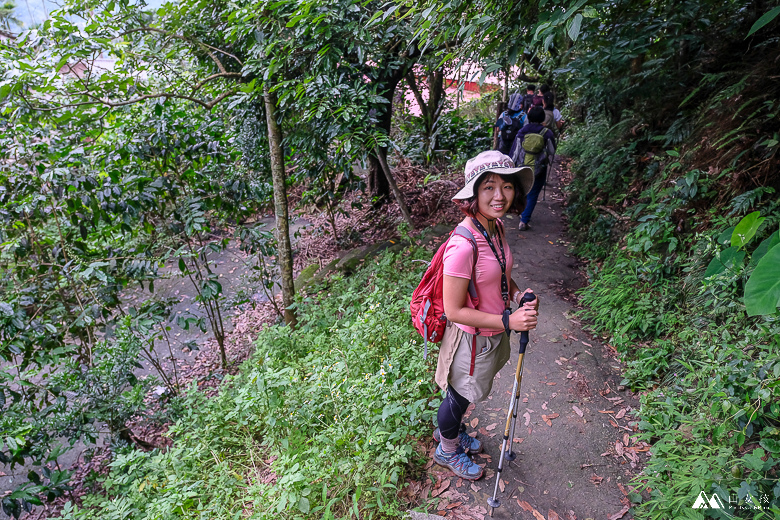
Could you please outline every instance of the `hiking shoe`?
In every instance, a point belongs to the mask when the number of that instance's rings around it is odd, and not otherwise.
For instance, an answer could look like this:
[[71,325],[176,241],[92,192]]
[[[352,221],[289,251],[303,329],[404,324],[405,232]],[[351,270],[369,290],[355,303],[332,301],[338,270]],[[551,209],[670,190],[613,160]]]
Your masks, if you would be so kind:
[[[479,440],[470,436],[466,433],[464,427],[459,434],[459,445],[466,453],[475,454],[483,452],[483,445]],[[433,438],[437,443],[440,442],[440,431],[437,427],[433,434]]]
[[455,453],[444,453],[440,444],[436,449],[434,456],[434,461],[438,464],[449,468],[458,477],[469,480],[476,480],[482,477],[483,473],[483,469],[471,460],[468,455],[464,453],[460,446]]
[[528,223],[521,221],[520,220],[519,227],[519,231],[525,231],[530,230],[530,226]]

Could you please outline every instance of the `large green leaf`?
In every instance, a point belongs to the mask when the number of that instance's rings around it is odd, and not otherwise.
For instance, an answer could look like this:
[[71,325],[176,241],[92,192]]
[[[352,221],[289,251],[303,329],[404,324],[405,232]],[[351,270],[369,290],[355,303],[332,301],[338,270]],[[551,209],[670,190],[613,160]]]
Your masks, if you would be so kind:
[[731,226],[720,234],[717,239],[717,242],[722,245],[729,245],[735,226]]
[[583,16],[578,13],[573,19],[571,24],[568,29],[568,34],[570,38],[574,41],[576,41],[579,35],[583,18]]
[[776,245],[780,244],[780,231],[779,231],[772,234],[759,245],[753,253],[751,257],[750,265],[754,266],[764,257],[766,253]]
[[758,264],[749,279],[745,287],[745,295],[744,299],[748,316],[765,315],[775,313],[780,302],[780,246],[775,246],[767,252]]
[[771,10],[765,14],[754,23],[747,35],[746,38],[750,37],[753,34],[769,23],[780,14],[780,5]]
[[733,270],[736,266],[741,265],[745,257],[745,251],[740,251],[733,246],[722,251],[714,257],[706,269],[704,277],[707,278],[721,273],[727,269]]
[[760,212],[756,211],[747,215],[738,223],[733,232],[731,239],[731,246],[742,249],[755,235],[758,229],[765,219],[764,217],[760,217]]

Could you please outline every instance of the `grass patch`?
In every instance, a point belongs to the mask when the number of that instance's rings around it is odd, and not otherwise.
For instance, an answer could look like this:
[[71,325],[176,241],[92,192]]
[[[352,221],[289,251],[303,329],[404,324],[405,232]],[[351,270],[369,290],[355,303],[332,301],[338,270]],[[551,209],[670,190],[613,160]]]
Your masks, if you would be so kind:
[[417,436],[430,432],[432,417],[441,401],[408,318],[408,297],[419,281],[424,265],[410,260],[430,258],[430,253],[416,247],[398,253],[386,252],[349,278],[333,278],[320,294],[298,301],[299,330],[276,326],[265,328],[258,337],[256,353],[245,363],[239,375],[225,382],[216,398],[208,398],[193,388],[185,397],[184,414],[171,430],[175,446],[166,452],[120,451],[102,483],[105,493],[85,497],[83,507],[66,506],[62,517],[74,520],[189,518],[229,519],[240,518],[347,518],[354,514],[362,518],[396,517],[402,508],[397,496],[409,467],[423,459],[414,449]]

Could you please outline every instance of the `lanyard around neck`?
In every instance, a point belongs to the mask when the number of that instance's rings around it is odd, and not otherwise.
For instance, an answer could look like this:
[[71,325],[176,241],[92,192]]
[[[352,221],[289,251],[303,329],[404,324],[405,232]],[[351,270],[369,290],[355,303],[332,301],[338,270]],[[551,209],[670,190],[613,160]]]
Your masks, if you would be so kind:
[[498,244],[501,251],[501,255],[500,258],[492,241],[487,232],[480,222],[475,218],[472,217],[471,219],[476,228],[482,235],[485,238],[501,268],[501,288],[502,298],[505,304],[505,308],[509,309],[509,288],[506,273],[506,257],[502,239],[497,225],[497,234]]

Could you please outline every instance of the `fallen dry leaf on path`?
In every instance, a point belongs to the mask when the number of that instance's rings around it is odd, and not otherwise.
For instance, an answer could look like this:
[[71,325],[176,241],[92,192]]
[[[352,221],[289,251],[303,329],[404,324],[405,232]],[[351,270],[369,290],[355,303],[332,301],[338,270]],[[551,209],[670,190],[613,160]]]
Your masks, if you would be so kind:
[[615,449],[618,456],[622,456],[624,453],[624,448],[623,444],[619,441],[616,441],[615,445]]
[[573,405],[572,408],[576,414],[580,417],[583,417],[584,414],[583,414],[582,410],[575,405]]
[[490,431],[494,430],[498,424],[499,423],[494,423],[485,427],[485,430]]
[[597,485],[601,483],[602,482],[604,477],[594,474],[590,479],[593,483]]
[[573,510],[569,510],[566,515],[567,519],[568,520],[577,520],[576,514],[575,514]]
[[560,520],[560,518],[558,514],[554,511],[552,510],[550,510],[548,511],[547,520]]
[[624,417],[626,413],[627,410],[625,408],[621,408],[619,412],[617,413],[615,417],[618,419],[620,419]]
[[530,422],[530,415],[527,411],[523,416],[525,419],[525,426],[528,426]]
[[471,483],[470,488],[473,492],[479,492],[480,490],[480,488],[473,483]]
[[629,506],[624,506],[621,510],[614,514],[608,517],[608,520],[618,520],[624,516],[628,511],[630,509]]
[[630,442],[630,437],[628,433],[625,433],[623,437],[623,443],[625,446],[629,446]]
[[519,506],[526,511],[530,511],[536,520],[545,520],[545,517],[538,511],[534,508],[526,501],[521,501],[518,499],[517,501]]
[[476,428],[479,422],[479,418],[475,418],[470,422],[470,426],[473,428]]
[[546,384],[550,386],[554,386],[558,384],[555,382],[547,382]]
[[442,481],[439,487],[432,492],[432,497],[436,497],[448,489],[451,483],[451,479],[447,479],[447,480]]
[[505,483],[503,479],[499,479],[499,488],[502,493],[505,491],[506,484]]
[[611,410],[599,410],[599,413],[606,414],[614,414],[615,412]]
[[523,442],[524,439],[522,438],[513,438],[513,442],[518,444]]

